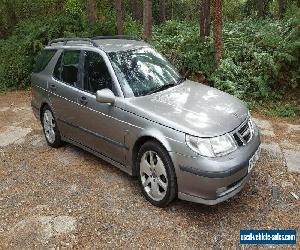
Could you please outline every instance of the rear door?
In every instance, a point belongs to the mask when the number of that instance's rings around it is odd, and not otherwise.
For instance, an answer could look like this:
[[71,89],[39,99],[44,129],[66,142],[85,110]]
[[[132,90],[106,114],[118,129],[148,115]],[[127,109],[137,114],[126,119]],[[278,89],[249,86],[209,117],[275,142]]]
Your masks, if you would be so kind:
[[48,83],[48,88],[50,92],[50,100],[61,134],[69,139],[77,141],[80,137],[80,130],[78,130],[76,123],[79,118],[78,115],[78,109],[77,105],[78,95],[78,89],[82,84],[80,72],[81,58],[82,50],[73,50],[65,49],[62,53],[57,62],[54,69],[53,75],[51,79]]

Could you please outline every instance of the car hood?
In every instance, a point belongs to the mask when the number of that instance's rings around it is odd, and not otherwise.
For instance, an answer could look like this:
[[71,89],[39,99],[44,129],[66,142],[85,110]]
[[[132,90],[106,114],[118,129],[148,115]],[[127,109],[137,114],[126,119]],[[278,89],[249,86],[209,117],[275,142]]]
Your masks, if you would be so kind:
[[241,124],[246,118],[248,114],[248,110],[244,104],[238,99],[226,93],[199,83],[193,82],[188,80],[179,85],[160,92],[145,96],[131,98],[127,99],[127,103],[125,109],[138,115],[163,125],[182,132],[197,136],[206,137],[211,137],[224,134],[233,130]]

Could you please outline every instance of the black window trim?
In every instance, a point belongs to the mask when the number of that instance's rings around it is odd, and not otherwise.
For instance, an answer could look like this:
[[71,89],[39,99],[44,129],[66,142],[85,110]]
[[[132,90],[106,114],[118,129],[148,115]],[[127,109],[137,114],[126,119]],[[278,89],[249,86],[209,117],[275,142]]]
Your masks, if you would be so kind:
[[[84,52],[88,51],[90,52],[94,52],[98,54],[104,59],[103,55],[98,51],[94,50],[90,50],[86,48],[85,49],[79,48],[60,48],[62,49],[57,49],[57,52],[60,53],[54,65],[52,74],[52,78],[68,86],[79,90],[91,95],[96,96],[96,93],[94,93],[84,89],[84,81],[83,83],[84,77],[84,65],[85,61]],[[76,51],[80,51],[79,63],[78,72],[79,76],[78,80],[78,84],[81,87],[77,86],[73,86],[68,83],[65,82],[60,79],[57,79],[54,75],[54,70],[60,58],[63,57],[64,53],[67,50]],[[108,72],[111,76],[112,80],[112,85],[113,89],[112,90],[116,97],[120,97],[120,96],[117,89],[117,84],[120,86],[120,90],[122,93],[123,97],[125,97],[123,89],[119,82],[119,80],[117,76],[113,67],[111,66],[112,70],[114,73],[116,77],[117,82],[114,79],[110,71]],[[110,62],[110,59],[107,53],[101,50],[107,57]],[[109,69],[109,64],[108,66],[105,60],[104,60],[108,69]],[[62,61],[62,60],[61,60],[60,65],[61,67]]]
[[105,60],[104,59],[103,55],[97,51],[93,50],[83,49],[82,52],[82,84],[82,88],[81,90],[94,96],[96,96],[96,93],[89,91],[85,89],[84,88],[84,74],[85,58],[84,53],[87,52],[92,52],[96,53],[100,56],[101,56],[104,61],[107,68],[108,72],[110,75],[112,82],[112,91],[116,97],[119,97],[118,92],[117,90],[115,81],[114,81],[108,66]]
[[[82,69],[83,61],[83,51],[82,49],[70,48],[63,48],[61,51],[61,52],[57,59],[53,69],[52,76],[55,80],[60,82],[68,86],[73,87],[77,89],[82,90],[84,91],[83,86],[83,80],[82,76],[83,68]],[[54,75],[55,67],[56,67],[59,60],[60,60],[60,68],[61,68],[65,51],[80,51],[78,66],[77,79],[77,84],[75,84],[79,86],[73,86],[70,84],[66,82],[62,81],[61,76],[61,71],[60,74],[60,79],[57,79]]]

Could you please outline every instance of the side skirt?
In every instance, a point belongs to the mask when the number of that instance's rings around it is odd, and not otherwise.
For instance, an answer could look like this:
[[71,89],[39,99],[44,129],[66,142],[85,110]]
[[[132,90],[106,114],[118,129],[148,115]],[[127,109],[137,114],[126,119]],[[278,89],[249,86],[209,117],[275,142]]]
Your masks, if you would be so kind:
[[133,175],[132,170],[132,168],[129,168],[122,164],[104,155],[99,152],[80,143],[71,139],[65,138],[67,137],[62,136],[62,140],[83,149],[83,150],[87,151],[109,163],[116,167],[125,172],[131,176]]

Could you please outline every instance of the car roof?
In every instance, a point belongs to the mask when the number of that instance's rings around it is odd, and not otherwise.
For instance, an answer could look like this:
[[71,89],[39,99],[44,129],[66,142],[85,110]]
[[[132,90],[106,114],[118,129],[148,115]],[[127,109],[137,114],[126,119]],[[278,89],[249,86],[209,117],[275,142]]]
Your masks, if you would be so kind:
[[78,49],[78,46],[86,47],[86,46],[99,48],[100,49],[106,52],[111,52],[124,51],[136,49],[150,46],[147,43],[142,40],[141,40],[134,38],[126,38],[128,37],[123,38],[119,36],[114,36],[116,37],[106,37],[84,38],[61,38],[50,41],[47,47],[48,48],[77,47]]
[[99,40],[94,40],[99,47],[106,52],[113,52],[130,50],[139,48],[144,47],[149,47],[149,45],[143,41],[132,40],[122,39],[101,39]]

